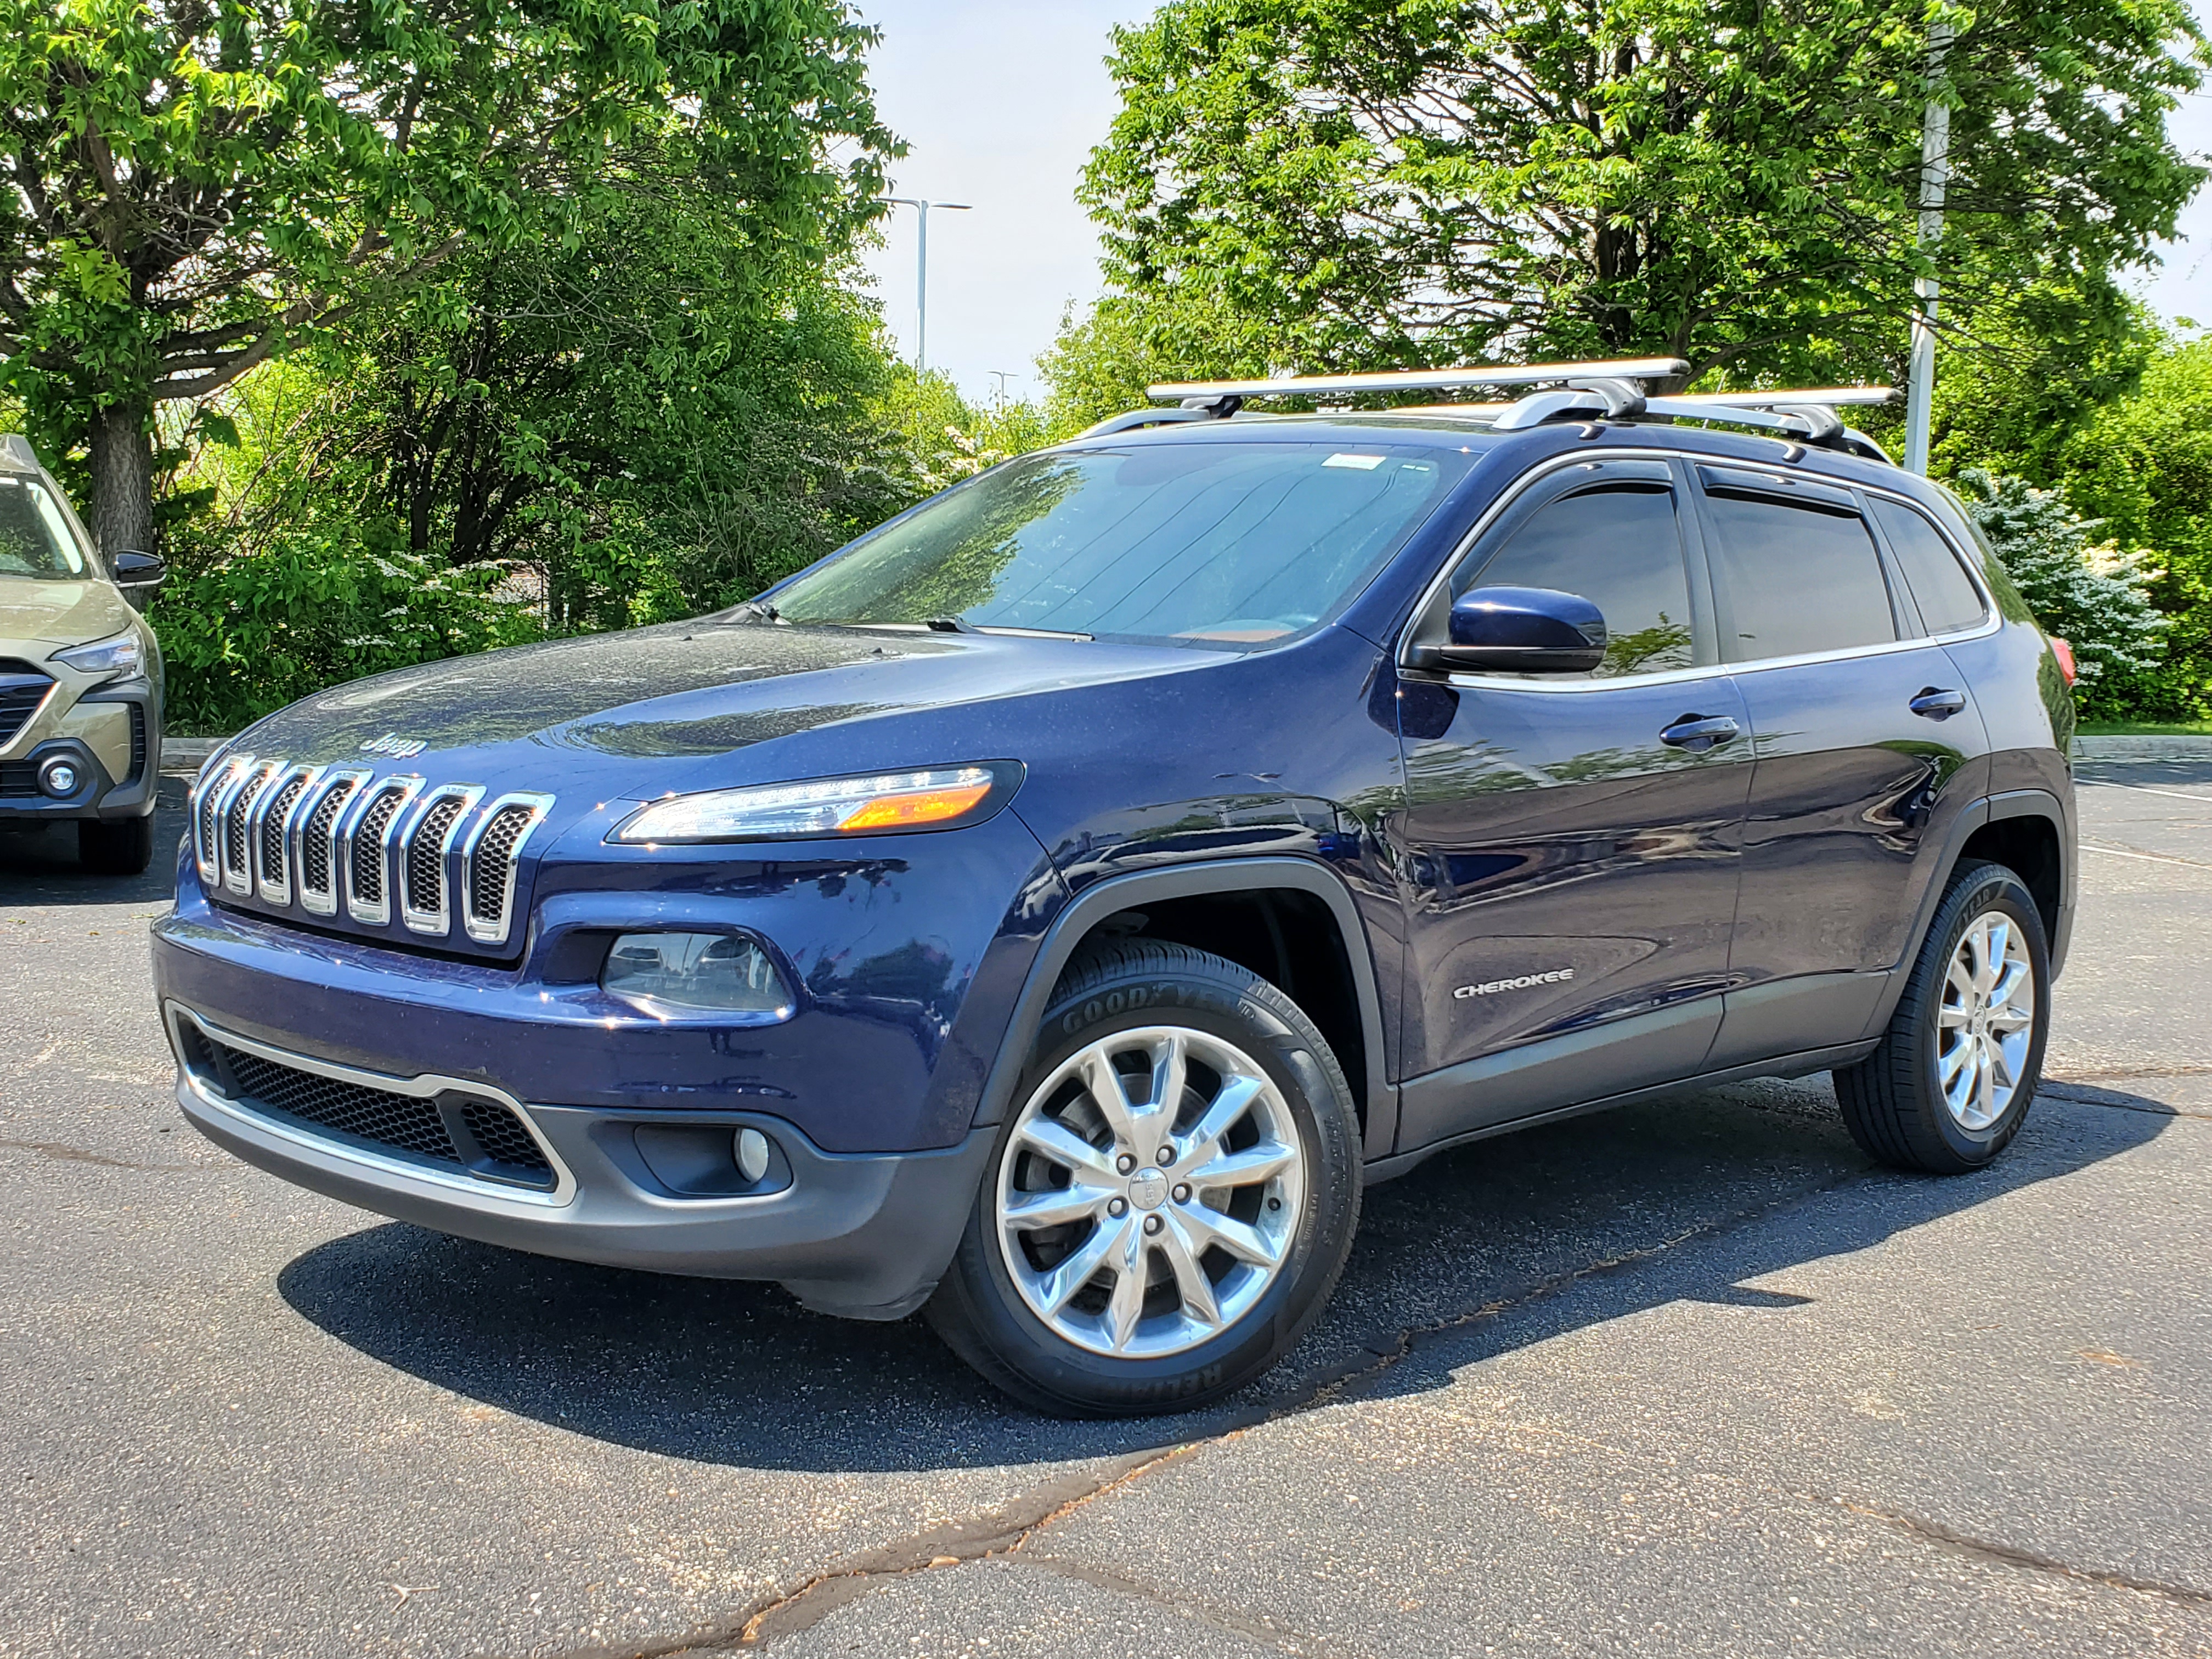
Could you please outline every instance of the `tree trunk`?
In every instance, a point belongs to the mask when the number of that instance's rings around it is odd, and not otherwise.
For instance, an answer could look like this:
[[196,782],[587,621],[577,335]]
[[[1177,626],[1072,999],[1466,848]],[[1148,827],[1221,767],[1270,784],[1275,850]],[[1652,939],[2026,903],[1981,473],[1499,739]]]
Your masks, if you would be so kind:
[[149,408],[143,402],[134,400],[106,406],[97,413],[89,443],[92,476],[91,529],[103,555],[112,561],[116,554],[127,550],[154,551],[152,453]]

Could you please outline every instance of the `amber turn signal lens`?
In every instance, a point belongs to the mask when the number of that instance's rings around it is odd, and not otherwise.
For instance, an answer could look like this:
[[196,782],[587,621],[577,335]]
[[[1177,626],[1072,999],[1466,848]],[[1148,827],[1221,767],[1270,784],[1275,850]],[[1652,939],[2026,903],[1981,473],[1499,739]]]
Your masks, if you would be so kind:
[[2049,643],[2066,684],[2070,687],[2075,684],[2077,677],[2077,665],[2073,649],[2067,640],[2058,635],[2047,636]]
[[977,805],[991,790],[991,783],[988,781],[975,786],[884,796],[866,802],[841,821],[838,827],[841,831],[915,826],[957,817]]

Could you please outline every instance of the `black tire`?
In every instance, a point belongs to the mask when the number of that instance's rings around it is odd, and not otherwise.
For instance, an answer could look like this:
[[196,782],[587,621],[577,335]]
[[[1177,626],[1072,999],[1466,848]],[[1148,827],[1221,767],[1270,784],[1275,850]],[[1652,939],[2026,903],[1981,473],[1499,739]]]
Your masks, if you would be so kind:
[[[1345,1262],[1358,1222],[1362,1181],[1362,1144],[1353,1098],[1336,1058],[1309,1018],[1274,985],[1224,959],[1179,945],[1123,941],[1084,955],[1065,973],[1044,1017],[952,1263],[926,1311],[930,1322],[955,1352],[1006,1394],[1047,1413],[1066,1416],[1123,1416],[1194,1409],[1237,1390],[1266,1371],[1302,1336],[1325,1305]],[[1222,1040],[1250,1058],[1273,1085],[1301,1143],[1304,1187],[1294,1229],[1272,1282],[1218,1333],[1182,1352],[1135,1358],[1090,1351],[1046,1323],[1013,1285],[994,1230],[1000,1179],[1022,1110],[1059,1066],[1102,1038],[1160,1026]],[[1142,1248],[1146,1272],[1159,1272],[1166,1262]]]
[[[1963,865],[1951,877],[1880,1047],[1865,1060],[1833,1073],[1834,1087],[1846,1126],[1858,1146],[1876,1160],[1896,1168],[1942,1175],[1963,1174],[1986,1165],[2012,1140],[2026,1117],[2039,1085],[2050,1015],[2050,965],[2045,927],[2033,897],[2015,873],[2000,865],[1977,862]],[[1939,1082],[1940,1025],[1947,975],[1963,939],[1977,919],[1992,911],[2002,914],[2017,930],[2030,966],[2035,1002],[2025,1060],[2008,1103],[1987,1126],[1968,1127],[1948,1107]]]
[[143,873],[152,862],[155,842],[153,817],[148,816],[111,821],[80,820],[77,827],[81,864],[91,873],[125,876]]

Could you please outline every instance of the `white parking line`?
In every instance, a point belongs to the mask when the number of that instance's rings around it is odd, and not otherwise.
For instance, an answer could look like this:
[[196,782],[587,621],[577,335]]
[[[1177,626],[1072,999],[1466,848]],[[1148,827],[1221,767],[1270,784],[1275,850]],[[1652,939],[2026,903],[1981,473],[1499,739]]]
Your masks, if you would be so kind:
[[2093,842],[2084,841],[2079,843],[2083,849],[2115,856],[2136,860],[2178,864],[2197,868],[2212,869],[2212,863],[2175,856],[2140,852],[2100,845]]
[[2081,787],[2124,789],[2191,801],[2201,805],[2212,807],[2212,797],[2194,794],[2173,790],[2097,780],[2083,780]]

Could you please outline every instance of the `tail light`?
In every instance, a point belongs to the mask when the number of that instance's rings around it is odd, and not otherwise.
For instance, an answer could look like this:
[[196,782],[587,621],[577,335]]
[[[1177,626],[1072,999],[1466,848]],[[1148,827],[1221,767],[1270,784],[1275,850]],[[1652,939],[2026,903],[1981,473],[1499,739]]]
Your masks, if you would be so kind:
[[2050,635],[2048,641],[2066,684],[2070,687],[2075,683],[2077,676],[2077,665],[2072,647],[2067,640],[2060,636]]

